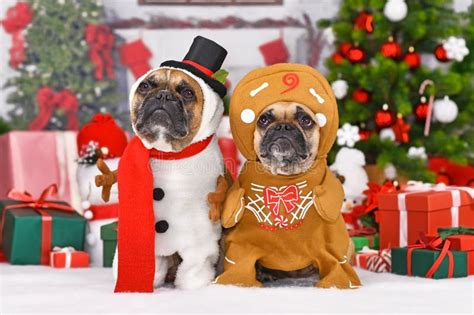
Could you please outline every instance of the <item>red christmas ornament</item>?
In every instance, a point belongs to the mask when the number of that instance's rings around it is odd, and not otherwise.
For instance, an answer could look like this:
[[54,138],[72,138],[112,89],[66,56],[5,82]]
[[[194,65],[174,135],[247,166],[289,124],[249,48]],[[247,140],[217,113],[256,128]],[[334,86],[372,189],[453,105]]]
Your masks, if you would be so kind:
[[403,116],[401,114],[397,114],[397,119],[395,123],[392,127],[393,130],[395,135],[395,140],[401,143],[408,143],[409,141],[409,132],[411,128],[411,126],[403,120]]
[[344,58],[341,53],[337,52],[333,53],[331,57],[332,61],[336,64],[341,64],[343,62]]
[[389,37],[388,41],[381,45],[380,51],[385,57],[390,58],[396,59],[400,57],[401,53],[401,47],[398,43],[394,41],[393,37]]
[[360,141],[364,141],[369,139],[372,134],[372,131],[368,130],[366,127],[365,123],[361,123],[359,127],[359,131]]
[[347,53],[347,58],[350,62],[355,63],[362,62],[365,58],[366,54],[364,50],[363,50],[357,46],[354,46],[349,49]]
[[380,129],[390,127],[394,122],[394,115],[392,111],[390,111],[387,104],[383,104],[382,110],[378,110],[375,114],[375,122],[376,126]]
[[414,113],[417,119],[421,120],[425,120],[427,118],[429,105],[425,97],[421,97],[421,98],[420,102],[416,105],[415,104]]
[[415,51],[413,47],[409,47],[409,52],[405,55],[404,60],[405,63],[407,63],[410,69],[414,69],[419,67],[421,63],[421,58],[419,53]]
[[370,95],[368,91],[364,89],[360,88],[358,88],[354,90],[352,94],[352,99],[357,102],[361,104],[365,104],[369,102],[370,98]]
[[373,28],[373,16],[371,13],[362,11],[364,12],[360,12],[354,20],[354,28],[357,29],[363,30],[369,33],[372,33],[374,29]]
[[344,42],[340,44],[339,49],[340,54],[344,57],[348,57],[347,56],[348,51],[352,48],[352,46],[351,44],[347,42]]
[[437,60],[441,62],[448,62],[449,60],[447,53],[443,45],[444,44],[438,44],[435,49],[434,52],[434,54]]

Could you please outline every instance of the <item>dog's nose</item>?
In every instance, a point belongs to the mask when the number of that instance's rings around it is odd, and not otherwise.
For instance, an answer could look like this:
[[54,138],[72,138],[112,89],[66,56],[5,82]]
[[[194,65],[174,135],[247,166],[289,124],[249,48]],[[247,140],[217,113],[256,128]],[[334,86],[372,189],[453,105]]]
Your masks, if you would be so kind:
[[293,125],[289,124],[277,124],[279,125],[275,126],[275,129],[279,131],[290,131],[295,129],[295,127]]
[[156,98],[161,101],[174,101],[176,100],[175,96],[169,91],[167,90],[163,90],[156,93],[155,98]]

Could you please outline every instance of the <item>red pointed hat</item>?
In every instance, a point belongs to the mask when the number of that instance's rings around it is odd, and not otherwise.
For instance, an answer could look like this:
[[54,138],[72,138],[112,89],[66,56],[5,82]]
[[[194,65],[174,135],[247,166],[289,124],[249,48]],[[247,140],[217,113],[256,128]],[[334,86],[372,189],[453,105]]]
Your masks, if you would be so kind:
[[85,124],[79,132],[77,138],[77,145],[79,156],[90,142],[96,142],[99,148],[103,152],[101,157],[105,159],[110,158],[121,157],[127,145],[127,137],[125,131],[119,127],[111,115],[109,114],[98,113],[93,117],[89,123]]

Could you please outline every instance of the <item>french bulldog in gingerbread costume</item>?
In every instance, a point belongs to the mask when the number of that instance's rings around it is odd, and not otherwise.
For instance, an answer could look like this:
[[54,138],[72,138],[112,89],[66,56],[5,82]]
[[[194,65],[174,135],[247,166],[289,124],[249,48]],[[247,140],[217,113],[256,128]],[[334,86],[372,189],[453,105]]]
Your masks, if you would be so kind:
[[154,288],[163,284],[173,256],[177,253],[182,259],[176,274],[175,285],[180,288],[198,288],[210,283],[215,276],[215,265],[219,255],[218,242],[221,236],[220,213],[219,205],[225,197],[227,185],[223,175],[224,165],[215,134],[224,110],[222,98],[226,93],[224,85],[213,77],[213,73],[219,70],[227,54],[226,50],[211,40],[197,36],[183,61],[167,61],[139,78],[131,89],[130,98],[131,123],[136,135],[129,143],[120,161],[118,172],[112,172],[99,162],[99,167],[105,174],[96,178],[96,184],[104,187],[104,198],[108,197],[111,185],[117,180],[119,197],[118,248],[114,260],[114,268],[118,274],[115,292],[152,292]]
[[330,86],[325,78],[311,67],[295,64],[278,64],[268,67],[254,70],[241,80],[233,94],[230,107],[230,118],[232,133],[237,146],[247,160],[238,178],[228,192],[221,219],[224,227],[232,228],[225,240],[224,272],[216,278],[215,283],[248,286],[262,286],[256,278],[256,263],[268,269],[287,271],[294,271],[312,266],[319,270],[320,279],[315,286],[323,288],[356,288],[362,284],[350,263],[352,247],[340,210],[344,196],[341,183],[328,169],[326,157],[335,139],[338,126],[338,111],[336,101]]

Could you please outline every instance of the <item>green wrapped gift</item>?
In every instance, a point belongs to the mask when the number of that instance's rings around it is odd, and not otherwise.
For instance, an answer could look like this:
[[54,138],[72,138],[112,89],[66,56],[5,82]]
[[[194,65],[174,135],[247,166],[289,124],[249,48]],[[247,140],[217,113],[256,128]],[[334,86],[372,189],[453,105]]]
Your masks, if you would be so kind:
[[101,238],[103,242],[103,267],[112,267],[115,251],[117,244],[117,222],[112,222],[112,223],[101,226]]
[[8,261],[12,264],[20,265],[31,264],[49,264],[49,260],[50,252],[53,247],[73,247],[77,250],[83,250],[86,225],[86,220],[66,203],[57,201],[44,201],[38,204],[27,200],[23,201],[13,200],[0,200],[0,214],[2,230],[0,237],[3,247],[3,251]]
[[[412,275],[422,277],[426,277],[427,273],[436,261],[441,253],[439,250],[425,249],[414,249],[412,253],[411,261]],[[392,258],[392,273],[403,275],[408,275],[407,265],[408,266],[407,260],[408,248],[392,248],[391,252]],[[467,257],[466,252],[456,251],[451,251],[453,258],[453,273],[452,277],[467,277]],[[434,279],[439,279],[448,278],[448,274],[449,262],[448,255],[446,255],[432,277]]]
[[365,247],[367,247],[371,249],[379,249],[379,236],[380,235],[376,234],[375,235],[357,236],[352,236],[351,238],[353,241],[355,246],[355,250],[356,252],[360,251]]

